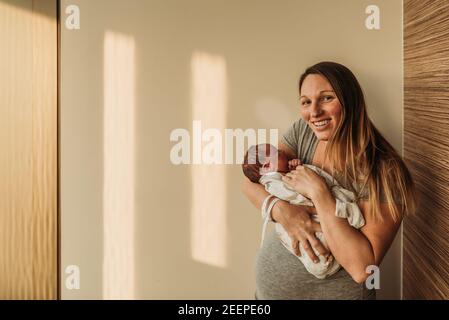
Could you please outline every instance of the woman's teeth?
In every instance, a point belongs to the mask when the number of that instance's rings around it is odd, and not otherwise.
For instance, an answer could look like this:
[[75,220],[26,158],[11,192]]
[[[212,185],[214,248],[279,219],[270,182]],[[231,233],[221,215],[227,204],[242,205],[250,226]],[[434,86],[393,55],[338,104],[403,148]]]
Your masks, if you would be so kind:
[[331,121],[328,119],[326,120],[325,120],[317,122],[313,122],[313,124],[317,127],[321,127],[326,125]]

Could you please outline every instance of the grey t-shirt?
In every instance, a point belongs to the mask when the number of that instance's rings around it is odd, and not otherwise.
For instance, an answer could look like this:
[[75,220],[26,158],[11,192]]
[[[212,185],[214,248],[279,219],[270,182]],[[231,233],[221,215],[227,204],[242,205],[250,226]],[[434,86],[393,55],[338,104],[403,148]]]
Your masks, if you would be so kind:
[[[275,232],[271,232],[265,240],[256,257],[256,299],[361,299],[375,299],[375,290],[368,290],[365,285],[356,283],[347,272],[343,268],[333,275],[325,279],[318,279],[308,272],[298,258],[293,255],[282,245]],[[294,151],[302,163],[311,164],[318,142],[318,140],[313,132],[303,120],[298,120],[285,134],[282,139],[282,142]]]
[[312,164],[313,157],[318,144],[318,140],[314,133],[304,121],[301,119],[293,123],[293,124],[282,137],[282,142],[292,150],[301,161],[303,163]]

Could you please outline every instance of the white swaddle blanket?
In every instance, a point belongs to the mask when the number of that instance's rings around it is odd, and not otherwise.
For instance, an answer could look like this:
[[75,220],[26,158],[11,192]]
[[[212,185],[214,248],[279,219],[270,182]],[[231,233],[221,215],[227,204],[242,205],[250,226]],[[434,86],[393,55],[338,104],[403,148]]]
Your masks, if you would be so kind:
[[[305,164],[304,166],[312,170],[325,179],[327,184],[336,200],[336,209],[335,213],[337,217],[347,219],[350,225],[357,229],[363,227],[365,223],[363,216],[356,202],[356,197],[354,193],[340,186],[336,179],[321,169],[315,166]],[[313,203],[307,198],[288,187],[282,180],[282,174],[275,172],[270,172],[262,176],[259,181],[271,195],[295,205],[302,205],[313,206]],[[315,253],[320,259],[319,263],[314,263],[305,251],[302,245],[300,245],[301,256],[299,258],[309,272],[319,279],[323,279],[337,272],[340,268],[340,264],[332,257],[329,259],[321,255],[313,248]],[[292,247],[291,240],[284,228],[279,223],[275,223],[275,230],[282,243],[291,253],[295,254]],[[267,206],[265,202],[262,208],[262,216],[264,220],[264,224],[262,234],[262,243],[263,241],[266,227],[270,219],[269,212],[271,208],[267,210]],[[316,236],[323,244],[328,249],[326,240],[321,232],[317,232]],[[315,214],[312,218],[319,223],[318,218]]]

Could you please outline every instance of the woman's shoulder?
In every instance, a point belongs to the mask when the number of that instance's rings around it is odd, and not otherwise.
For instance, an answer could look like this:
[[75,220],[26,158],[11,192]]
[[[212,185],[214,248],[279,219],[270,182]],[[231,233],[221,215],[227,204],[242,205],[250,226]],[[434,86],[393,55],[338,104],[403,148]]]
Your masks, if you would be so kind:
[[297,133],[299,134],[303,134],[309,130],[311,130],[305,121],[301,118],[298,119],[298,120],[294,122],[292,126]]
[[291,126],[283,136],[282,138],[282,142],[295,152],[298,158],[304,163],[311,163],[316,146],[317,140],[315,135],[312,130],[303,119],[300,118],[291,125]]

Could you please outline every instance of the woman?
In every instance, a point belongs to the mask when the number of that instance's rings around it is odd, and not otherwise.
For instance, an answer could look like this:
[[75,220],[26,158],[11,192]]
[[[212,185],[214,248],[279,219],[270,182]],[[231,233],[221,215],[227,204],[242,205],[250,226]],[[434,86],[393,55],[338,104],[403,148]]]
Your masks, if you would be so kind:
[[[364,283],[368,275],[366,268],[371,265],[379,266],[395,236],[404,215],[413,212],[415,206],[413,183],[410,174],[400,156],[375,127],[368,117],[362,90],[353,73],[343,65],[331,62],[321,62],[307,69],[299,81],[301,119],[290,128],[279,144],[279,148],[293,158],[299,158],[302,162],[319,166],[337,179],[341,185],[351,189],[358,195],[358,204],[366,220],[366,225],[360,230],[353,229],[346,220],[335,216],[335,200],[323,179],[312,171],[301,165],[284,177],[284,182],[299,193],[311,199],[316,207],[293,206],[284,201],[278,201],[272,211],[272,218],[286,229],[292,241],[295,252],[299,255],[299,243],[313,260],[317,259],[312,246],[321,254],[329,253],[315,236],[315,232],[322,231],[327,241],[331,252],[343,268],[331,277],[321,280],[308,273],[299,260],[285,249],[273,233],[265,241],[257,256],[256,265],[256,299],[375,299],[375,291],[367,289]],[[261,185],[252,183],[246,177],[241,188],[249,200],[259,209],[268,194]],[[311,214],[318,214],[320,223],[313,222]]]

